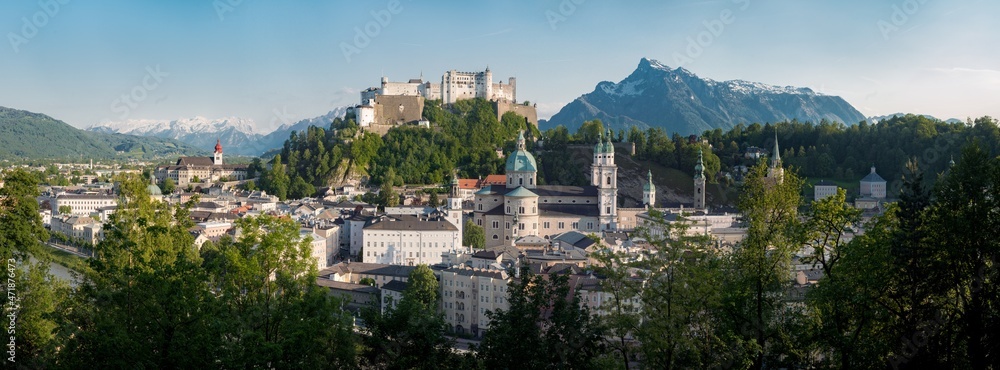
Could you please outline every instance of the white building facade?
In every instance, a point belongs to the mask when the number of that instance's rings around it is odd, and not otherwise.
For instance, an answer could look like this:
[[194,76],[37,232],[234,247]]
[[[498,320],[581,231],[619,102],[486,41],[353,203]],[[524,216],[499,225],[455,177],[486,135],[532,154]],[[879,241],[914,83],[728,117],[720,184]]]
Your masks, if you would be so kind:
[[60,215],[59,208],[66,206],[71,208],[71,215],[85,216],[98,212],[100,208],[113,207],[117,207],[117,197],[113,195],[83,194],[60,194],[55,197],[52,207],[53,215],[56,216]]
[[454,267],[441,271],[440,285],[442,304],[442,311],[448,324],[455,332],[470,334],[481,337],[489,327],[489,319],[486,313],[510,309],[507,300],[507,290],[510,279],[506,272],[501,270],[481,269],[476,269],[461,267]]
[[371,219],[363,228],[361,254],[363,263],[371,263],[414,266],[420,264],[434,265],[443,261],[442,254],[461,249],[461,235],[458,228],[446,219],[440,218],[409,216],[378,216]]

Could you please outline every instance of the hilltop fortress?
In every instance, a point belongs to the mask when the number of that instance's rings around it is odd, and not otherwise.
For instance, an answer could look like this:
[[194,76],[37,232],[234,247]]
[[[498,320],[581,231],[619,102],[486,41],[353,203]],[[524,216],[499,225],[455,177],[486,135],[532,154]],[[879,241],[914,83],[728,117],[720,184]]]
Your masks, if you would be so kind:
[[507,112],[512,111],[523,116],[531,123],[537,125],[537,114],[534,106],[518,104],[516,97],[516,78],[510,77],[506,85],[501,81],[494,84],[491,70],[487,67],[483,72],[462,72],[451,70],[443,73],[440,84],[424,81],[422,77],[404,82],[392,82],[386,77],[382,76],[380,86],[366,89],[360,93],[360,104],[353,107],[358,124],[363,127],[386,128],[403,124],[420,123],[425,100],[441,100],[442,104],[449,105],[461,100],[479,98],[491,101],[499,119]]

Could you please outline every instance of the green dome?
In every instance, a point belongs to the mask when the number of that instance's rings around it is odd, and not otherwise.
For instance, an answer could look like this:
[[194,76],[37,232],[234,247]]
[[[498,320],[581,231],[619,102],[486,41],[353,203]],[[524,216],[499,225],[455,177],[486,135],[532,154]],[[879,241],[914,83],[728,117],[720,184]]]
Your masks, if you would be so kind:
[[151,196],[161,196],[163,195],[160,188],[157,185],[151,184],[147,186],[147,190]]
[[536,162],[532,154],[526,150],[518,149],[511,153],[508,157],[505,168],[506,172],[537,172],[537,167]]

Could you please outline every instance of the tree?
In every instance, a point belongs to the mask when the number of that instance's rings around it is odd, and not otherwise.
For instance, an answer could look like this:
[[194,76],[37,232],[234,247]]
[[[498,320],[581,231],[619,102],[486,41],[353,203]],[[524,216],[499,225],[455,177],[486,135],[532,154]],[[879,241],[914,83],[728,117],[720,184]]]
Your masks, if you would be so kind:
[[296,176],[290,187],[289,192],[289,196],[294,199],[299,199],[314,196],[316,192],[316,190],[314,186],[306,182],[301,176]]
[[604,134],[604,127],[602,123],[598,118],[590,121],[585,121],[578,130],[576,135],[578,140],[583,143],[591,144],[596,143],[601,139]]
[[[930,297],[939,307],[938,315],[945,317],[944,326],[955,330],[940,330],[932,336],[924,352],[936,356],[942,365],[957,364],[959,358],[966,359],[971,369],[987,369],[996,366],[1000,350],[1000,314],[997,309],[1000,305],[1000,291],[995,284],[1000,278],[1000,219],[996,218],[1000,205],[1000,159],[983,150],[977,140],[965,147],[959,160],[939,181],[926,216],[928,246],[933,255],[925,264],[931,270],[926,278],[937,280],[941,285],[930,291]],[[995,122],[986,121],[979,124],[995,130]]]
[[[618,284],[637,294],[642,322],[636,326],[635,333],[647,363],[650,367],[667,369],[690,368],[738,368],[746,366],[747,344],[726,331],[720,323],[725,316],[722,303],[723,260],[708,237],[689,232],[690,222],[682,215],[672,222],[667,221],[664,214],[655,211],[650,214],[656,227],[665,231],[661,234],[651,235],[646,230],[640,231],[655,249],[645,260],[629,264],[635,272],[613,272],[603,286]],[[628,318],[627,308],[635,303],[625,300],[614,304],[622,317]],[[643,288],[635,287],[641,283]]]
[[729,330],[742,341],[751,343],[755,347],[751,355],[753,369],[762,369],[766,363],[775,366],[782,363],[801,363],[805,356],[792,341],[790,329],[798,320],[803,320],[802,313],[784,304],[784,293],[792,283],[788,277],[792,253],[803,245],[802,229],[797,212],[800,201],[801,180],[791,171],[785,171],[783,178],[766,177],[768,169],[763,162],[751,169],[741,190],[738,206],[747,224],[746,236],[727,258],[724,277],[723,303],[726,308]]
[[472,220],[467,220],[463,226],[463,236],[462,245],[477,249],[481,249],[485,248],[485,238],[484,229],[480,226],[476,225]]
[[391,306],[383,313],[377,305],[362,311],[370,335],[363,337],[363,366],[396,369],[430,369],[454,367],[462,360],[451,351],[451,342],[444,334],[446,324],[442,315],[437,312],[439,294],[437,281],[430,268],[425,265],[419,265],[410,273],[402,299],[396,304]]
[[[70,291],[67,283],[49,275],[50,251],[42,247],[43,240],[48,240],[49,236],[42,224],[35,198],[38,194],[38,177],[22,169],[15,169],[4,176],[4,187],[0,188],[0,256],[7,265],[8,284],[0,301],[5,314],[16,314],[16,361],[26,368],[44,368],[52,362],[60,341],[53,333],[58,324],[55,319],[59,306]],[[7,332],[14,338],[15,333]]]
[[378,194],[377,200],[377,204],[383,207],[393,207],[399,205],[399,196],[391,185],[386,183],[382,185]]
[[441,204],[440,203],[438,196],[437,191],[431,191],[429,195],[428,206],[433,207],[437,207]]
[[280,155],[276,155],[272,161],[271,168],[266,173],[266,182],[261,182],[262,189],[276,196],[281,200],[287,199],[290,182],[289,176],[285,169],[285,166],[282,164]]
[[136,175],[127,174],[117,177],[120,192],[118,208],[104,228],[106,238],[95,247],[94,257],[89,260],[94,275],[81,281],[78,292],[63,311],[66,316],[58,334],[67,340],[60,353],[59,367],[137,368],[214,367],[220,335],[211,301],[214,296],[207,288],[205,275],[188,229],[193,226],[186,208],[178,208],[164,202],[151,202],[145,181]]
[[604,354],[603,331],[597,321],[580,301],[579,293],[570,291],[568,275],[562,274],[546,276],[532,274],[526,265],[521,267],[521,279],[511,284],[508,290],[509,309],[486,313],[490,320],[490,326],[478,350],[479,360],[493,368],[543,369],[556,368],[586,369],[595,367],[595,360]]
[[257,190],[257,186],[254,180],[249,180],[244,183],[244,184],[243,188],[248,191],[255,191]]
[[58,212],[61,214],[71,214],[72,212],[72,207],[68,205],[62,205],[58,207]]
[[290,219],[262,215],[238,220],[235,226],[242,232],[237,240],[221,239],[213,258],[205,257],[212,292],[218,292],[221,305],[219,317],[224,318],[223,343],[219,350],[219,359],[224,368],[248,368],[264,366],[287,369],[310,368],[336,368],[353,366],[355,359],[351,315],[340,309],[341,301],[329,297],[326,289],[316,285],[316,266],[311,257],[310,238],[300,238],[298,223]]
[[176,185],[172,178],[168,177],[161,183],[160,187],[162,194],[172,194],[176,187]]
[[363,285],[374,286],[376,285],[376,281],[372,278],[370,277],[366,277],[359,280],[359,284]]

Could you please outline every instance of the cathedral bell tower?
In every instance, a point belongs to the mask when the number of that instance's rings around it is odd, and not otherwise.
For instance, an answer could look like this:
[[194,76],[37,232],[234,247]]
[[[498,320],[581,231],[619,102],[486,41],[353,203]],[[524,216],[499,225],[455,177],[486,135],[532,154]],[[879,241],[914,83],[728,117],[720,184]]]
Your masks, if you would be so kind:
[[460,194],[459,188],[458,173],[456,172],[451,183],[448,199],[448,209],[446,213],[446,218],[458,228],[458,241],[453,245],[462,245],[462,238],[464,234],[462,210],[462,198]]
[[611,140],[612,133],[610,129],[606,132],[606,136],[602,135],[595,147],[592,168],[592,185],[598,188],[598,199],[600,230],[616,230],[617,200],[617,167],[614,160],[615,152],[613,144]]

